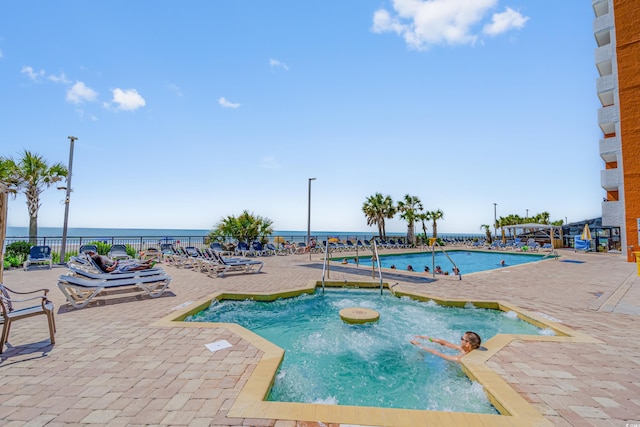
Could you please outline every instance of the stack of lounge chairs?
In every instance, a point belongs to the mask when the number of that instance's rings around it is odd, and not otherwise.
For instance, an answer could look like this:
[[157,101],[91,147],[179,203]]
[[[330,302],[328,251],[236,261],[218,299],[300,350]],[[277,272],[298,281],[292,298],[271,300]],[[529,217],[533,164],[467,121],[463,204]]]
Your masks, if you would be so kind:
[[70,304],[76,308],[86,307],[94,298],[103,292],[111,289],[131,287],[136,288],[153,298],[161,296],[167,289],[172,279],[163,269],[156,268],[118,273],[114,272],[104,272],[90,257],[81,255],[71,258],[68,264],[69,271],[58,278],[58,286]]

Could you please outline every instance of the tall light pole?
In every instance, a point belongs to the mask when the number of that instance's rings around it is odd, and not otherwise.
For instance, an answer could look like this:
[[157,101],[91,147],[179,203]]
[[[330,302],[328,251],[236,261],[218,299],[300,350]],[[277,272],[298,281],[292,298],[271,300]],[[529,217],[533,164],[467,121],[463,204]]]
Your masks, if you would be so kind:
[[68,173],[66,181],[66,186],[65,209],[63,229],[62,242],[60,256],[60,264],[65,264],[67,232],[70,195],[71,190],[72,168],[73,159],[74,143],[78,138],[73,136],[69,136],[70,144],[69,162],[68,169]]
[[496,211],[497,203],[493,203],[494,207],[494,234],[497,239],[497,218]]
[[528,215],[529,209],[526,209],[526,217],[528,220],[529,216]]
[[311,261],[310,235],[310,227],[311,211],[310,213],[311,207],[311,181],[315,180],[317,178],[309,178],[308,181],[308,221],[307,236],[306,243],[309,250],[309,258]]

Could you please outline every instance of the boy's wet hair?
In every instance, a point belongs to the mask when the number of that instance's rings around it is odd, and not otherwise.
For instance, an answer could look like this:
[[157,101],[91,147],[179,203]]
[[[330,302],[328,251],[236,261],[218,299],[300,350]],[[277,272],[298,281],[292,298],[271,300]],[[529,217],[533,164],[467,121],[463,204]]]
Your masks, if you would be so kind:
[[470,345],[475,349],[479,348],[481,345],[481,337],[476,333],[471,331],[467,331],[466,333],[465,331],[465,336],[467,339]]

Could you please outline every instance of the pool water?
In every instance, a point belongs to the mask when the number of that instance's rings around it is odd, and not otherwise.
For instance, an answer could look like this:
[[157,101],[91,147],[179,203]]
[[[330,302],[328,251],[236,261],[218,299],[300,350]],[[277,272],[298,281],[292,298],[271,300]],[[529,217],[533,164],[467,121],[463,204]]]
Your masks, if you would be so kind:
[[[497,414],[480,385],[470,381],[459,365],[442,359],[413,346],[409,341],[416,335],[430,335],[459,344],[461,335],[468,330],[478,332],[484,341],[499,333],[540,334],[548,333],[518,319],[515,313],[475,308],[471,305],[463,309],[440,306],[431,302],[420,302],[405,298],[398,298],[371,290],[327,289],[324,295],[319,290],[314,294],[268,302],[259,302],[251,300],[213,302],[210,308],[188,318],[187,321],[230,322],[239,324],[285,349],[285,356],[267,400],[280,401],[480,413]],[[339,318],[339,310],[348,307],[366,307],[380,312],[380,321],[364,325],[348,325]],[[442,352],[457,353],[439,345],[424,343]]]
[[[458,267],[461,274],[466,274],[502,268],[541,260],[545,256],[542,254],[518,254],[508,253],[452,250],[446,252],[449,256]],[[381,268],[391,268],[393,264],[398,270],[407,270],[408,265],[411,265],[415,271],[424,272],[424,267],[428,266],[432,273],[435,266],[440,265],[443,271],[448,271],[451,275],[453,266],[447,257],[441,252],[436,252],[435,257],[435,263],[433,263],[431,252],[420,252],[415,253],[380,255]],[[371,266],[371,256],[358,258],[358,264]],[[351,258],[346,258],[350,264],[355,264],[355,259]],[[501,266],[501,260],[505,260],[505,265]],[[333,260],[340,260],[343,258],[337,258]]]

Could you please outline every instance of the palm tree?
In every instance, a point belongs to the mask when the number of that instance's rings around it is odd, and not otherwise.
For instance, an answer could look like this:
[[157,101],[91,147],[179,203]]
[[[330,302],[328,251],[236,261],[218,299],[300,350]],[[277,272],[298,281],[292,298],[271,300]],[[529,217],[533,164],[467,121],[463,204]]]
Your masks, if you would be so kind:
[[378,226],[378,233],[381,238],[386,239],[385,219],[393,218],[396,212],[396,209],[393,204],[393,201],[390,196],[384,196],[380,193],[378,193],[368,197],[363,205],[362,209],[367,219],[367,226],[375,225],[374,224]]
[[407,232],[407,240],[410,245],[415,245],[415,232],[414,227],[417,216],[423,209],[422,203],[418,197],[407,194],[404,197],[404,201],[399,201],[397,204],[397,211],[400,212],[400,218],[406,221],[408,225]]
[[488,242],[491,243],[492,243],[492,237],[490,227],[490,225],[484,224],[479,227],[484,230]]
[[433,238],[437,238],[437,221],[444,218],[443,217],[444,215],[442,210],[438,209],[436,211],[432,211],[428,212],[429,219],[432,221]]
[[40,195],[46,188],[68,176],[68,169],[61,163],[57,163],[50,165],[43,157],[36,153],[26,150],[22,153],[22,157],[17,161],[11,158],[0,158],[0,178],[4,183],[8,185],[13,194],[21,191],[25,194],[29,217],[29,233],[30,241],[35,243],[37,236],[37,221],[39,208],[41,207],[40,199]]
[[428,212],[420,212],[416,217],[417,219],[421,221],[421,223],[424,235],[424,240],[423,245],[425,242],[428,243],[427,238],[427,228],[425,222],[429,220],[430,218]]
[[209,233],[209,237],[213,240],[223,241],[230,237],[236,240],[249,243],[255,240],[259,237],[263,240],[273,232],[272,225],[274,221],[254,214],[244,210],[238,217],[230,216],[223,218],[216,224],[216,228]]

